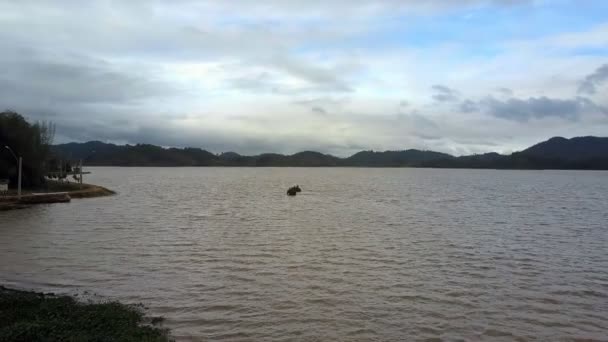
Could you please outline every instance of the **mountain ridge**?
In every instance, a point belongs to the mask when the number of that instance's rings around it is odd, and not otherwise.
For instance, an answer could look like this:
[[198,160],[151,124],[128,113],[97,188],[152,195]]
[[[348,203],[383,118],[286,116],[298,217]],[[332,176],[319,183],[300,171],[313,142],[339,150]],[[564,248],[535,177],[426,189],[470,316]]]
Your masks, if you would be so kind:
[[289,155],[270,153],[248,156],[232,152],[214,154],[204,149],[191,147],[179,148],[165,148],[149,144],[119,145],[94,141],[53,145],[52,150],[57,156],[72,160],[82,159],[85,165],[96,166],[250,166],[254,167],[275,166],[308,167],[419,167],[454,168],[525,169],[589,169],[608,170],[608,138],[602,137],[587,136],[570,138],[554,137],[509,155],[505,155],[494,152],[462,156],[455,156],[445,153],[426,150],[411,149],[395,151],[360,151],[348,157],[342,158],[314,151],[303,151]]

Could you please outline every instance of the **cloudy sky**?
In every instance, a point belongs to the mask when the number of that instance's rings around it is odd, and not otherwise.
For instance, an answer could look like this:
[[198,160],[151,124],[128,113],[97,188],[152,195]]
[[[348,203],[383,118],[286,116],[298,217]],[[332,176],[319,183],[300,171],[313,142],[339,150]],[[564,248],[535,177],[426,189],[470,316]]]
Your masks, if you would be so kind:
[[31,120],[53,120],[57,126],[56,142],[99,140],[118,143],[150,143],[165,146],[203,147],[213,152],[234,151],[245,154],[264,152],[289,153],[311,149],[343,156],[362,149],[387,150],[418,148],[461,154],[495,151],[509,153],[553,136],[608,135],[608,0],[424,0],[271,0],[159,1],[0,0],[0,108],[17,110]]

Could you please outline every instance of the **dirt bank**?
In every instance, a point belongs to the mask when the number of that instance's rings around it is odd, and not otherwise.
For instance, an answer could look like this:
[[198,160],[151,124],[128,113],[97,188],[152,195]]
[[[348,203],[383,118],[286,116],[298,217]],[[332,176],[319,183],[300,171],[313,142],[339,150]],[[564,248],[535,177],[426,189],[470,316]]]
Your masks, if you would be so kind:
[[[73,198],[89,198],[114,195],[115,192],[101,186],[89,184],[65,183],[54,181],[48,181],[44,189],[29,189],[24,192],[20,200],[16,195],[6,196],[0,196],[0,211],[5,210],[19,209],[26,208],[33,204],[48,203],[55,203],[68,202]],[[41,201],[42,198],[49,200]],[[58,195],[53,195],[54,192]]]

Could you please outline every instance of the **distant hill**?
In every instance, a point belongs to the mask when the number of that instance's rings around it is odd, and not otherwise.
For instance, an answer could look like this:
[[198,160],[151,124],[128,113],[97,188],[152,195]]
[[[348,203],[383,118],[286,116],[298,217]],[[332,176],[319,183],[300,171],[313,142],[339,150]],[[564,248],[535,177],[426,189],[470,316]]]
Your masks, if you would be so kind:
[[454,168],[527,169],[589,169],[608,170],[608,138],[588,137],[579,137],[570,139],[555,137],[519,152],[508,155],[502,155],[494,152],[490,153],[457,157],[444,153],[411,149],[400,151],[362,151],[344,159],[313,151],[305,151],[290,155],[268,153],[252,156],[244,156],[234,152],[227,152],[217,155],[200,148],[163,148],[158,146],[145,144],[131,145],[121,145],[109,144],[97,141],[56,145],[52,149],[55,154],[69,160],[83,160],[85,165],[108,166],[247,166],[258,167],[262,166],[325,167],[341,166],[346,167],[421,167]]
[[422,166],[428,162],[443,160],[449,160],[455,157],[448,154],[431,151],[425,151],[410,149],[411,150],[399,151],[387,151],[383,152],[363,151],[357,153],[345,159],[344,163],[349,166],[370,167],[389,167],[412,166]]
[[608,138],[604,138],[588,136],[586,137],[577,137],[569,139],[561,137],[555,137],[543,142],[537,144],[521,152],[523,155],[548,158],[561,159],[571,161],[578,161],[599,158],[608,158]]
[[111,166],[209,166],[217,164],[218,157],[212,153],[198,148],[189,148],[179,149],[175,148],[165,149],[161,147],[147,144],[129,145],[122,145],[108,144],[97,141],[91,141],[84,143],[72,143],[57,145],[53,145],[52,151],[58,155],[71,160],[78,160],[82,159],[84,163],[88,165]]
[[295,154],[289,157],[291,162],[290,164],[296,166],[338,166],[342,160],[340,158],[330,155],[312,151],[303,151]]
[[432,167],[476,168],[511,169],[587,169],[608,170],[608,138],[590,137],[577,137],[569,139],[561,137],[555,137],[532,146],[520,152],[516,152],[509,155],[502,155],[495,153],[490,153],[479,155],[464,156],[448,159],[428,162],[423,166]]

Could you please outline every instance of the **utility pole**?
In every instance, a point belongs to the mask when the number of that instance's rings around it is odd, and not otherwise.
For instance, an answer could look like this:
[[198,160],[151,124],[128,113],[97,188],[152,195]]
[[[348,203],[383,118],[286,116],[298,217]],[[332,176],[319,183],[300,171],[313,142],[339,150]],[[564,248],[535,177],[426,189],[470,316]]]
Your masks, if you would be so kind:
[[13,156],[17,162],[18,164],[18,198],[21,199],[22,178],[22,158],[21,156],[17,157],[13,150],[7,145],[5,145],[5,148],[10,151]]
[[22,158],[23,157],[19,156],[18,161],[18,198],[21,199],[22,183]]

